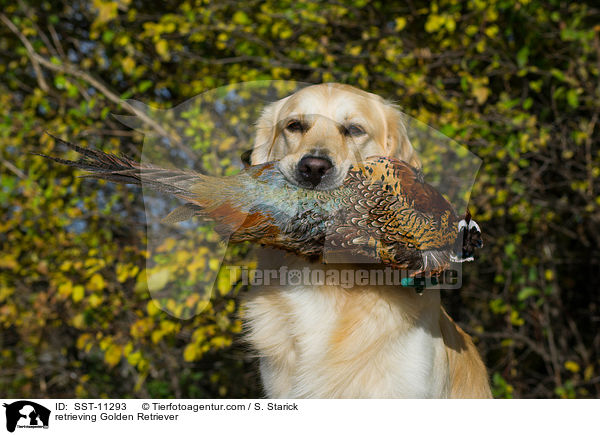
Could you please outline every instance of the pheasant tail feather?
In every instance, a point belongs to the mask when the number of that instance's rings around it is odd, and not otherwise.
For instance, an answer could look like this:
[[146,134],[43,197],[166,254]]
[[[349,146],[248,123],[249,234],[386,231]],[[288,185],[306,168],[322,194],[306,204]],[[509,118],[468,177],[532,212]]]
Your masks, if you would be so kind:
[[229,235],[239,227],[246,219],[246,215],[243,211],[245,204],[243,190],[236,185],[234,177],[228,177],[227,182],[220,178],[207,176],[195,172],[175,169],[160,168],[150,164],[140,163],[122,155],[109,154],[93,148],[84,148],[72,143],[63,140],[50,134],[57,141],[78,152],[83,157],[76,161],[68,160],[42,154],[37,154],[53,161],[90,172],[82,177],[102,179],[123,184],[130,184],[142,186],[161,193],[173,195],[188,202],[184,205],[177,208],[164,218],[163,222],[174,223],[186,220],[197,215],[207,216],[220,224],[218,228],[222,234]]

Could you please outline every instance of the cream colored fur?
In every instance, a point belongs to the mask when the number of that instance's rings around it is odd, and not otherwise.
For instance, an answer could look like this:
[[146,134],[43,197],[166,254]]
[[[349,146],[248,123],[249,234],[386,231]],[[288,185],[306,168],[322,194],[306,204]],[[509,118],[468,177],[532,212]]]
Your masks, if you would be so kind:
[[[388,286],[364,286],[347,289],[323,285],[274,286],[254,286],[245,299],[245,322],[248,338],[260,358],[261,377],[267,396],[278,398],[491,398],[486,369],[471,340],[441,308],[439,291],[426,291],[420,296],[412,289]],[[336,182],[341,183],[350,164],[369,155],[385,155],[398,157],[416,166],[420,163],[408,139],[400,114],[395,107],[376,96],[345,85],[325,84],[307,87],[287,98],[267,106],[258,123],[258,131],[251,159],[253,165],[280,158],[290,174],[301,157],[318,149],[330,157],[336,170]],[[365,269],[365,265],[315,263],[280,251],[265,249],[260,252],[259,269],[277,269],[281,266],[300,270],[306,267],[313,269],[343,268]],[[345,137],[339,125],[358,125],[366,133],[358,137]],[[286,130],[286,124],[299,118],[310,127],[301,132]]]

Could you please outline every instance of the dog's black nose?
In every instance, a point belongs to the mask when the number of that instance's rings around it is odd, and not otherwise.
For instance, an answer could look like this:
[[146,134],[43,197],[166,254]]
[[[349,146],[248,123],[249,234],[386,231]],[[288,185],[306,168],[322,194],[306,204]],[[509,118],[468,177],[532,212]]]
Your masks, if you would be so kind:
[[330,160],[325,158],[317,157],[308,155],[302,158],[298,164],[298,171],[302,180],[309,183],[314,187],[318,185],[323,177],[333,166]]

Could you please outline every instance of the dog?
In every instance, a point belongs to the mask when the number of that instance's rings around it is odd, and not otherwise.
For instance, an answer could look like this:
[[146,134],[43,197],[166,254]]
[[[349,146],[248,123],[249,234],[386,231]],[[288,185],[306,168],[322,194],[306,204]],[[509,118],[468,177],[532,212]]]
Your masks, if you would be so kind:
[[[304,282],[300,284],[253,286],[246,295],[244,321],[247,338],[259,357],[261,378],[266,395],[272,398],[491,398],[491,393],[486,369],[470,337],[457,326],[441,306],[439,290],[426,291],[419,296],[414,289],[395,286],[370,285],[347,288],[337,285]],[[372,155],[396,157],[419,169],[421,163],[409,140],[402,116],[397,108],[380,97],[347,85],[335,84],[320,84],[306,87],[283,99],[267,105],[259,118],[250,161],[255,165],[278,159],[284,177],[301,187],[318,190],[333,189],[342,183],[351,164]],[[263,247],[259,254],[258,269],[316,270],[363,269],[377,266],[361,264],[323,264]]]

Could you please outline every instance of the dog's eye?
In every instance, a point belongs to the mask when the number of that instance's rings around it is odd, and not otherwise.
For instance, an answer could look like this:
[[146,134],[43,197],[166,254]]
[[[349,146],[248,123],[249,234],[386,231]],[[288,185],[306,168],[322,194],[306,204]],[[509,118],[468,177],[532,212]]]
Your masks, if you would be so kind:
[[348,136],[354,136],[352,137],[360,136],[364,134],[365,134],[365,130],[359,125],[357,124],[350,124],[350,125],[344,128],[344,134]]
[[297,120],[292,120],[287,123],[285,129],[291,132],[300,132],[304,131],[304,126],[301,121]]

